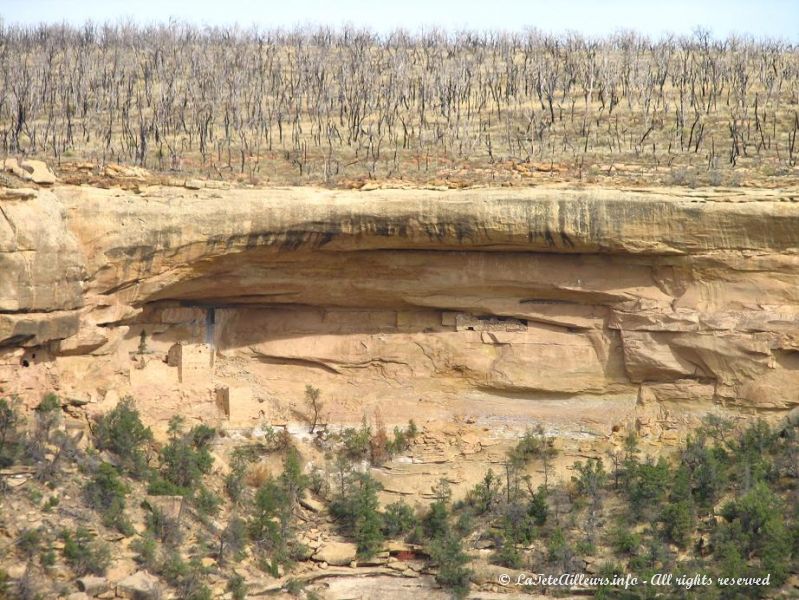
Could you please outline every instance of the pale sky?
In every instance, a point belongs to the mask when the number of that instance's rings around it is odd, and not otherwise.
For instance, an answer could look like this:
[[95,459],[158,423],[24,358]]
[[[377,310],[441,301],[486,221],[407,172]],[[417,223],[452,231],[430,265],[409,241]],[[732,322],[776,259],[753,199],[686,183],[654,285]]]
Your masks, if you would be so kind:
[[688,34],[698,25],[709,29],[714,37],[724,37],[731,33],[777,38],[799,43],[799,0],[478,0],[339,0],[263,0],[0,0],[0,15],[6,23],[70,22],[79,24],[90,19],[96,22],[114,21],[129,18],[142,23],[167,22],[171,17],[201,25],[230,25],[236,23],[245,27],[256,24],[264,28],[314,24],[337,26],[349,23],[382,32],[402,27],[413,32],[435,26],[451,30],[522,30],[530,26],[549,32],[576,31],[591,35],[602,35],[622,29],[633,29],[656,38],[664,33]]

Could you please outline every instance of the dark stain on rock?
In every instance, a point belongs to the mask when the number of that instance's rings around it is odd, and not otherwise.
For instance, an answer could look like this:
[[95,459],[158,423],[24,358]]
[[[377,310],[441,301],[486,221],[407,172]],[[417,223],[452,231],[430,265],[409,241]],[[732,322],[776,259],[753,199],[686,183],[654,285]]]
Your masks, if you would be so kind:
[[544,238],[548,247],[552,248],[556,246],[555,240],[549,227],[547,225],[544,230]]
[[454,224],[455,232],[457,238],[460,243],[465,239],[473,240],[476,236],[476,231],[474,226],[472,222],[464,220],[459,220]]
[[297,251],[303,244],[307,237],[308,233],[304,231],[289,230],[285,232],[283,241],[280,246],[280,251]]

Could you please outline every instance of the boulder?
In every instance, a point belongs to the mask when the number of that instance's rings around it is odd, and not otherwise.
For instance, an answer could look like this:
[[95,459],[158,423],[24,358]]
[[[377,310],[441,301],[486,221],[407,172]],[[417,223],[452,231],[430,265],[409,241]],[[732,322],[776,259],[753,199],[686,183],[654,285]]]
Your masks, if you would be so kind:
[[139,600],[155,600],[160,597],[160,586],[158,578],[146,571],[138,571],[120,581],[117,585],[117,597]]
[[53,185],[56,181],[56,177],[46,164],[42,161],[36,160],[23,160],[21,166],[28,174],[28,179],[37,184],[42,185]]
[[356,560],[357,552],[357,546],[351,543],[331,541],[323,544],[311,558],[318,562],[323,562],[333,566],[344,566],[349,565]]
[[4,160],[4,167],[5,171],[10,173],[20,178],[28,180],[30,178],[30,174],[20,166],[18,160],[15,158],[11,157]]
[[84,592],[90,596],[96,596],[108,590],[110,586],[108,580],[104,577],[100,577],[88,575],[80,578],[76,581],[78,589],[82,592]]

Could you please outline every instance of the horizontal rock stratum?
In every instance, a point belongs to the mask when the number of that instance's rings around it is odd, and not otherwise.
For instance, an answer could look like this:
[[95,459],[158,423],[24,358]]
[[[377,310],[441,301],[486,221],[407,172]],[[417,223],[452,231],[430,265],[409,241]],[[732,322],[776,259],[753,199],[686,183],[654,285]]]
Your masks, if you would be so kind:
[[138,386],[129,364],[144,331],[150,353],[162,354],[176,341],[213,343],[220,360],[215,377],[248,381],[258,397],[300,396],[307,377],[316,377],[330,394],[341,398],[363,388],[362,401],[339,402],[342,419],[391,396],[396,418],[420,398],[439,398],[435,411],[451,405],[468,412],[492,403],[557,402],[577,411],[596,403],[614,417],[697,410],[723,405],[755,409],[788,409],[799,400],[799,191],[669,191],[541,188],[523,190],[479,189],[460,191],[388,190],[362,192],[303,189],[186,189],[150,186],[138,192],[57,185],[31,195],[7,195],[0,205],[0,387],[23,395],[54,381],[66,393],[102,396],[109,390],[157,395],[164,392]]

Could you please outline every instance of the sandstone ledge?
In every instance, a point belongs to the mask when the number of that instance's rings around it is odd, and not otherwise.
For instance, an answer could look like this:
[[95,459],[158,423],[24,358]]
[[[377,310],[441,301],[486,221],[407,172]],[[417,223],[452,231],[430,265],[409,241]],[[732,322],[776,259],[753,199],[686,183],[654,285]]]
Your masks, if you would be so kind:
[[[234,357],[248,365],[246,375],[257,382],[259,370],[292,382],[301,368],[329,378],[329,386],[400,385],[413,380],[439,383],[398,392],[408,397],[463,390],[462,403],[478,397],[557,401],[565,398],[631,401],[646,425],[653,406],[719,403],[782,411],[799,401],[799,205],[795,191],[672,192],[544,188],[522,190],[480,189],[457,191],[388,190],[353,192],[310,189],[198,189],[143,187],[138,192],[55,185],[24,201],[0,201],[0,342],[4,356],[0,382],[17,382],[20,353],[44,349],[50,378],[69,388],[92,386],[80,373],[95,372],[101,388],[135,386],[153,376],[155,366],[117,382],[144,329],[152,336],[153,352],[162,352],[175,342],[212,340],[221,358]],[[271,382],[254,391],[269,396],[292,384]]]

